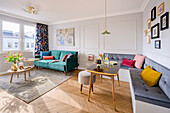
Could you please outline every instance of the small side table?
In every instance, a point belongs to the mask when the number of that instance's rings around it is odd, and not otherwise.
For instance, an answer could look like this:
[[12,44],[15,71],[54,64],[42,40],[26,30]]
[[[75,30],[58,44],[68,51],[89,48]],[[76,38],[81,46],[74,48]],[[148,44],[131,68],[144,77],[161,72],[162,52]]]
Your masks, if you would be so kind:
[[12,83],[13,75],[15,73],[17,73],[17,78],[19,78],[19,73],[24,72],[25,80],[26,82],[26,74],[27,70],[30,77],[30,70],[34,68],[33,66],[29,66],[29,69],[28,67],[24,67],[24,69],[20,70],[19,68],[17,71],[13,71],[9,70],[6,72],[12,75],[11,76],[10,83]]
[[31,66],[30,62],[39,61],[41,59],[37,58],[26,58],[24,61],[28,63],[29,66]]

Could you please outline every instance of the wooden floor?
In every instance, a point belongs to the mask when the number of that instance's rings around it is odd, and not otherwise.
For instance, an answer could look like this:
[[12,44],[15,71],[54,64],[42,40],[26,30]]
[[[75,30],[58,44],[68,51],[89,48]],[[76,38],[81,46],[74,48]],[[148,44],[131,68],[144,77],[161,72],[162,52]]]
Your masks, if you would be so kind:
[[[27,104],[21,100],[20,100],[4,91],[0,88],[0,113],[85,113],[89,112],[94,113],[132,113],[132,108],[130,92],[129,83],[123,82],[120,83],[121,86],[119,88],[117,81],[115,81],[115,91],[116,99],[117,111],[114,110],[112,99],[111,80],[105,79],[101,82],[99,77],[97,80],[95,84],[94,85],[94,94],[91,94],[91,102],[87,102],[88,92],[88,86],[84,86],[82,95],[79,91],[80,89],[80,85],[77,81],[78,79],[77,75],[55,88],[39,98],[28,104]],[[75,70],[76,73],[79,70]]]

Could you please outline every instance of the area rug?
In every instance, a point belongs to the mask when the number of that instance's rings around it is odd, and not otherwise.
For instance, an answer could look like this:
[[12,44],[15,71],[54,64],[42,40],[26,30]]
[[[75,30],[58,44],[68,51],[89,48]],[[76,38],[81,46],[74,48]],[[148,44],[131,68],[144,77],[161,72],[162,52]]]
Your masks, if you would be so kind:
[[31,73],[31,77],[28,76],[28,72],[27,75],[27,79],[25,82],[24,78],[24,74],[22,73],[21,72],[19,77],[18,79],[16,74],[15,76],[14,74],[13,79],[11,84],[10,81],[11,75],[0,76],[0,88],[6,91],[10,94],[11,94],[27,103],[29,103],[46,93],[62,83],[70,78],[74,75],[76,75],[76,73],[70,72],[67,73],[67,76],[62,72],[54,70],[46,69],[42,69],[42,68],[37,71],[32,70]]

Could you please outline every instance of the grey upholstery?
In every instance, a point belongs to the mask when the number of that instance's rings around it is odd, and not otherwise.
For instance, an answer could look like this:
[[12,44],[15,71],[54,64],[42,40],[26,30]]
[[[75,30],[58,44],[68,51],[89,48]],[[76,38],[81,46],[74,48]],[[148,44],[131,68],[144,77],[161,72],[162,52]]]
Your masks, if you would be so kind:
[[130,74],[131,78],[134,91],[136,101],[137,100],[138,100],[146,102],[157,105],[164,107],[170,108],[170,101],[163,91],[162,91],[160,87],[157,86],[153,87],[149,87],[144,81],[140,75],[142,71],[143,70],[139,69],[133,68],[134,69],[130,69]]
[[159,64],[152,60],[148,58],[145,58],[145,66],[150,65],[151,67],[152,68],[157,71],[161,73],[162,73],[162,75],[159,81],[159,87],[162,89],[169,99],[170,99],[170,69],[169,69],[165,67],[160,64]]
[[108,57],[110,61],[115,61],[116,60],[123,61],[123,58],[129,59],[133,60],[135,56],[136,55],[130,54],[123,54],[109,53],[104,53],[104,60],[106,56],[107,57]]
[[[124,58],[128,59],[133,60],[135,56],[134,54],[122,54],[108,53],[104,53],[104,60],[106,56],[107,57],[109,58],[109,61],[115,61],[121,63],[122,63],[123,59]],[[120,65],[120,68],[123,69],[130,69],[131,67],[123,65]]]
[[[80,72],[79,73],[78,78],[78,82],[81,84],[85,85],[89,85],[90,79],[90,77],[91,73],[86,71],[82,71]],[[96,75],[93,75],[93,79],[92,84],[94,84],[96,80]]]
[[[149,87],[143,80],[140,75],[142,71],[142,69],[132,68],[127,66],[121,65],[120,66],[121,69],[128,69],[130,70],[130,74],[134,91],[135,95],[135,99],[138,100],[146,102],[157,105],[165,107],[170,108],[170,69],[169,69],[146,57],[145,59],[144,68],[149,65],[155,70],[161,73],[162,73],[161,77],[159,81],[159,84],[153,87]],[[136,55],[130,54],[122,54],[108,53],[104,53],[104,58],[107,57],[108,57],[110,61],[116,61],[121,63],[123,60],[123,58],[129,59],[133,60],[135,56]]]

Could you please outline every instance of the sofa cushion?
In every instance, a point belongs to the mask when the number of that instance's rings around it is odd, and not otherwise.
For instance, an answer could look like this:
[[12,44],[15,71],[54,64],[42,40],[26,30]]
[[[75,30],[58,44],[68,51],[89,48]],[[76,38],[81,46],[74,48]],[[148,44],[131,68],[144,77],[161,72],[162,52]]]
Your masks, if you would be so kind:
[[130,70],[130,74],[132,82],[133,90],[134,88],[135,99],[141,101],[142,101],[153,104],[158,105],[164,107],[170,108],[170,101],[163,91],[162,91],[160,87],[157,86],[153,87],[149,87],[144,81],[140,75],[143,70],[142,69],[132,68]]
[[59,62],[51,63],[50,61],[49,66],[51,69],[56,69],[60,71],[64,71],[66,66],[66,62]]
[[120,64],[120,69],[126,69],[127,70],[133,68],[125,65]]
[[170,99],[170,69],[169,69],[162,65],[148,58],[145,58],[145,65],[150,65],[151,67],[152,68],[157,71],[161,73],[162,73],[162,75],[159,81],[159,87],[162,89],[169,99]]
[[51,52],[49,50],[48,52],[44,51],[40,51],[40,60],[44,59],[43,58],[43,56],[51,56]]
[[48,68],[49,64],[52,60],[38,60],[40,61],[35,61],[35,65],[38,66]]
[[60,59],[61,51],[57,50],[51,50],[51,56],[55,56],[54,57],[55,60],[59,60]]
[[161,75],[161,73],[154,70],[148,65],[143,71],[142,70],[141,76],[147,85],[151,87],[157,84],[159,79]]

